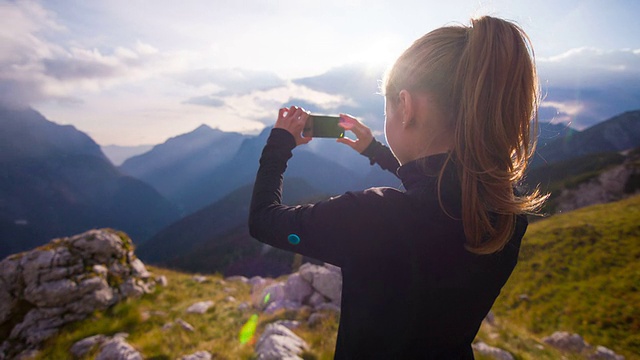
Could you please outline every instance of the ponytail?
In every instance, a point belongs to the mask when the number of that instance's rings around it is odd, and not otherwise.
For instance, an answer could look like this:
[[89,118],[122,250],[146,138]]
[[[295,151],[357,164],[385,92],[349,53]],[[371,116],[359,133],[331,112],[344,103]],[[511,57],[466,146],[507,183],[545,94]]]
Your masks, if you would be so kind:
[[489,254],[501,250],[511,238],[515,227],[516,214],[535,213],[547,199],[536,190],[532,194],[521,196],[514,193],[514,187],[523,177],[529,160],[535,149],[535,135],[531,136],[531,129],[537,129],[537,109],[539,102],[539,92],[533,54],[529,39],[522,29],[512,23],[492,17],[483,17],[472,21],[471,27],[444,27],[433,31],[418,40],[402,54],[385,79],[387,96],[403,88],[431,92],[445,111],[451,115],[449,125],[455,135],[451,158],[457,166],[461,183],[462,201],[462,218],[468,250],[478,254]]
[[536,192],[530,196],[518,197],[513,188],[516,182],[522,179],[529,159],[535,148],[535,142],[530,139],[531,127],[537,129],[537,109],[539,101],[539,93],[532,49],[528,37],[518,26],[506,21],[489,17],[472,20],[472,27],[468,29],[468,42],[462,54],[453,79],[452,97],[459,107],[455,117],[455,155],[460,168],[462,192],[462,215],[468,250],[481,254],[491,253],[501,250],[511,237],[515,226],[515,215],[535,211],[545,199]]

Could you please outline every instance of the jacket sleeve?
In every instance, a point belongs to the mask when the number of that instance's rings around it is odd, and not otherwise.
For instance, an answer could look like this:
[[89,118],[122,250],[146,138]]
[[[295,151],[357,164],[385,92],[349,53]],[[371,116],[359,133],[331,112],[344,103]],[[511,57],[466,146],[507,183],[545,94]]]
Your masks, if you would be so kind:
[[383,170],[389,171],[397,176],[397,170],[400,166],[398,161],[393,154],[389,148],[381,143],[375,139],[374,139],[365,150],[361,154],[369,158],[371,166],[377,163]]
[[349,252],[349,240],[353,238],[358,225],[354,220],[354,215],[360,219],[364,216],[357,193],[349,193],[314,204],[295,206],[282,205],[282,192],[283,174],[286,169],[287,160],[291,157],[295,142],[293,136],[285,130],[276,128],[272,130],[262,153],[251,200],[249,219],[249,228],[251,236],[262,242],[278,248],[295,252],[340,266]]

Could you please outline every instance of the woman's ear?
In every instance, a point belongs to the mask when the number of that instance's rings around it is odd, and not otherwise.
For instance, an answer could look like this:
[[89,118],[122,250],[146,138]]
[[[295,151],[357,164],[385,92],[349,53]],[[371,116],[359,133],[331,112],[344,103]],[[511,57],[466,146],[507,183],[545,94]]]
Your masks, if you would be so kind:
[[398,109],[402,117],[402,123],[404,127],[412,126],[415,120],[414,117],[415,113],[413,101],[414,102],[413,97],[409,91],[405,89],[400,91],[398,98]]

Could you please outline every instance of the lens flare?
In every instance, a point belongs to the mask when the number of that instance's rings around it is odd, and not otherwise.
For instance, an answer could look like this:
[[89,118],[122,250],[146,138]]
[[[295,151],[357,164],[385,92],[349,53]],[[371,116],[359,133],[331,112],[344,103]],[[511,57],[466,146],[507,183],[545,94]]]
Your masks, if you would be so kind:
[[239,334],[239,340],[241,344],[245,344],[251,341],[254,337],[258,322],[258,315],[254,313],[242,327]]

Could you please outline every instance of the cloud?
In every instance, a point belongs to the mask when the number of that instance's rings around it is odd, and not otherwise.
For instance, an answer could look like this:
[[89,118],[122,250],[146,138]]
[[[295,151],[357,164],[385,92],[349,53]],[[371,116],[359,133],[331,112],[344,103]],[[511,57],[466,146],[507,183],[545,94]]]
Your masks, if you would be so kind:
[[189,104],[206,106],[218,108],[224,106],[225,104],[224,100],[213,96],[209,96],[205,95],[206,96],[196,96],[184,101],[183,104]]
[[[640,50],[605,50],[590,48],[577,48],[556,56],[537,59],[538,70],[544,97],[539,113],[540,120],[567,123],[578,129],[583,129],[614,116],[622,112],[640,108]],[[384,68],[350,64],[333,69],[321,75],[293,80],[295,83],[320,92],[337,95],[349,100],[348,103],[337,104],[334,108],[320,107],[321,110],[348,112],[363,119],[375,130],[381,131],[383,127],[383,97],[377,94],[379,81],[383,77]],[[308,99],[310,103],[314,104],[313,99]]]
[[110,51],[83,48],[78,46],[65,46],[55,42],[52,38],[65,36],[66,28],[59,24],[55,15],[35,2],[20,1],[13,3],[0,3],[0,17],[7,20],[0,29],[0,101],[6,105],[27,106],[39,101],[53,99],[63,101],[78,102],[77,95],[87,91],[95,91],[119,84],[135,81],[149,77],[168,68],[169,59],[159,56],[158,51],[150,45],[139,41],[130,47],[118,47]]
[[537,59],[537,64],[543,80],[548,81],[550,86],[573,87],[598,87],[632,83],[637,83],[640,78],[640,49],[605,50],[585,47],[568,50],[560,55]]
[[566,122],[578,129],[583,129],[623,112],[640,108],[640,50],[623,49],[619,50],[604,50],[592,48],[576,48],[556,56],[538,59],[539,74],[545,98],[542,104],[541,114],[541,120]]
[[179,80],[188,85],[198,88],[208,89],[213,94],[220,96],[245,95],[255,91],[265,91],[284,86],[287,82],[272,72],[242,69],[238,68],[232,69],[200,69],[186,72],[178,76]]
[[[357,63],[334,68],[318,76],[296,79],[294,83],[317,91],[340,96],[345,101],[331,106],[320,106],[320,111],[324,110],[334,113],[347,113],[360,118],[375,131],[382,131],[384,122],[384,99],[379,93],[379,87],[385,68],[381,66],[373,66]],[[313,103],[313,99],[308,99]]]

